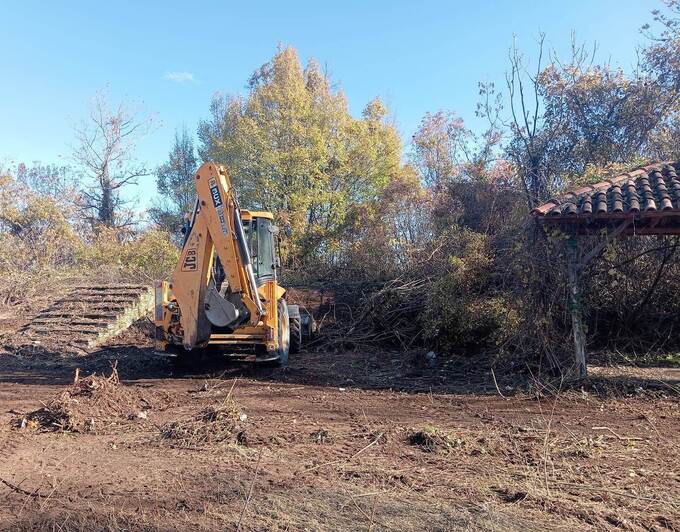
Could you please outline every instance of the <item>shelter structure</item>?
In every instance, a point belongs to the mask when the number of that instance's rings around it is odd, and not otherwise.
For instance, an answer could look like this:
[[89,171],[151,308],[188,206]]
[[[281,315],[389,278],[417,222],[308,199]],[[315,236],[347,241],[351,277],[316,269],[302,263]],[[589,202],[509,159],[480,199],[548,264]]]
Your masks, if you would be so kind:
[[[574,189],[535,208],[531,214],[547,231],[557,230],[567,235],[566,249],[569,290],[569,307],[571,316],[574,345],[574,366],[571,373],[577,377],[586,377],[586,338],[582,312],[581,277],[583,271],[590,261],[597,257],[612,239],[642,235],[680,235],[680,162],[662,162],[648,165],[594,184]],[[585,245],[586,236],[598,236],[597,243],[588,249]]]

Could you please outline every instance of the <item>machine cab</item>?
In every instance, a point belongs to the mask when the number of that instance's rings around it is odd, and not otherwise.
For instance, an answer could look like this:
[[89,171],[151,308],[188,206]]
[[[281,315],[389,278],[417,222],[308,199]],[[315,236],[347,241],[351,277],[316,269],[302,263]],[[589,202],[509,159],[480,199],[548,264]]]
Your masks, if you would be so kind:
[[278,229],[273,223],[273,217],[271,213],[259,211],[252,211],[241,209],[241,216],[254,272],[258,286],[267,281],[276,280],[276,270],[279,263],[276,251],[275,239]]

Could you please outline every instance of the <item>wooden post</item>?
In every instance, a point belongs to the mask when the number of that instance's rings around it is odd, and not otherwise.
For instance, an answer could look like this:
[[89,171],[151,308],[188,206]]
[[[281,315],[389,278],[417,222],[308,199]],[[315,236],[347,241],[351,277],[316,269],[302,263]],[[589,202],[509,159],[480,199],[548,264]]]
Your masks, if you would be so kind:
[[568,291],[569,292],[568,303],[571,318],[574,343],[574,354],[572,367],[568,370],[568,378],[581,379],[587,377],[586,356],[586,338],[582,312],[581,274],[582,268],[580,261],[577,238],[574,234],[567,242],[567,257]]

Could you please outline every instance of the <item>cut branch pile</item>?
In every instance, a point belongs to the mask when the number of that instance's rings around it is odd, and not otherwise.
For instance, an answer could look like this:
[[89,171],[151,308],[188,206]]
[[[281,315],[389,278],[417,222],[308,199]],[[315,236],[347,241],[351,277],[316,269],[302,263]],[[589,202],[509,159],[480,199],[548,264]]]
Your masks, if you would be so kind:
[[247,418],[240,410],[238,405],[228,396],[223,402],[216,406],[212,405],[200,411],[194,418],[170,423],[161,428],[161,438],[170,440],[182,447],[191,448],[208,444],[246,444],[246,436],[244,422]]
[[[321,340],[341,348],[354,348],[392,345],[396,347],[407,348],[412,346],[422,339],[422,328],[420,320],[426,302],[428,279],[409,279],[397,278],[381,285],[371,284],[357,287],[347,286],[335,288],[335,300],[328,312],[321,318],[321,326],[325,329]],[[328,316],[332,312],[332,317],[327,324]]]
[[81,432],[94,431],[100,426],[114,424],[117,419],[126,419],[145,418],[147,410],[151,408],[149,400],[141,396],[139,390],[129,388],[121,384],[115,365],[110,375],[105,377],[94,374],[80,379],[78,370],[73,385],[40,408],[25,415],[16,423],[22,428],[29,428],[46,431]]

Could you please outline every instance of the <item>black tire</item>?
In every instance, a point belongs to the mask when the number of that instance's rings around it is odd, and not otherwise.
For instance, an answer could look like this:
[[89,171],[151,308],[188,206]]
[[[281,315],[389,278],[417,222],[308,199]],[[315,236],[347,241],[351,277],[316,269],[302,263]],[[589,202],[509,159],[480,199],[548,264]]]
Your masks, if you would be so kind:
[[275,350],[271,351],[267,353],[267,359],[280,367],[285,367],[288,363],[290,348],[290,328],[288,308],[285,300],[281,299],[278,303],[278,339],[279,347]]
[[290,317],[289,321],[290,333],[290,354],[296,354],[300,352],[302,345],[302,330],[301,321],[300,317]]

